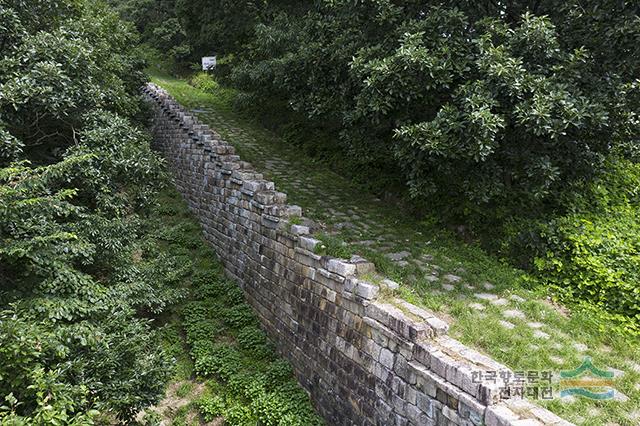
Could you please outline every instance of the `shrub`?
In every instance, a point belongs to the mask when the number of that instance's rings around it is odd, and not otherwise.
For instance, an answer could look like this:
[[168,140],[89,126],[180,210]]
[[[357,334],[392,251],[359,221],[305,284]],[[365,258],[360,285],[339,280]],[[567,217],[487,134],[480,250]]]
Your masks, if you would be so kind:
[[275,360],[270,363],[265,373],[265,381],[267,384],[269,389],[275,388],[289,380],[293,375],[293,371],[290,365],[286,362],[282,360]]
[[252,404],[252,408],[262,424],[269,426],[277,426],[282,418],[283,418],[291,408],[290,403],[286,398],[276,393],[264,393],[254,400]]
[[163,420],[163,416],[159,413],[156,411],[149,411],[151,412],[146,412],[143,417],[141,422],[140,422],[142,426],[159,426],[161,425]]
[[237,403],[230,406],[224,411],[223,416],[225,420],[225,423],[227,423],[231,426],[251,426],[256,424],[256,420],[254,416],[249,407],[241,403]]
[[229,286],[227,281],[221,277],[221,272],[217,270],[208,270],[199,270],[193,276],[191,280],[193,285],[197,292],[207,298],[217,298],[224,295]]
[[534,261],[535,268],[546,283],[554,288],[567,301],[588,301],[607,312],[611,321],[621,324],[619,328],[636,333],[640,332],[640,244],[640,165],[620,161],[608,163],[608,171],[587,187],[579,189],[575,198],[571,203],[574,207],[574,212],[541,225],[541,253]]
[[570,213],[533,226],[518,225],[514,228],[516,251],[533,254],[533,266],[544,283],[552,287],[565,302],[574,304],[584,301],[605,312],[600,315],[611,323],[618,324],[616,328],[634,333],[640,332],[640,288],[638,284],[640,277],[640,225],[637,219],[640,214],[640,165],[621,160],[607,162],[607,170],[591,183],[578,186],[573,195],[563,202],[573,207]]
[[228,379],[228,390],[231,395],[249,400],[253,400],[264,393],[265,385],[264,376],[259,373],[252,373],[245,371],[239,371]]
[[545,256],[536,258],[534,262],[537,271],[545,282],[553,286],[557,292],[568,301],[587,300],[609,312],[630,318],[640,325],[640,255],[640,226],[637,221],[638,213],[621,212],[615,215],[594,215],[588,214],[567,216],[552,222],[546,226],[542,236],[547,244],[547,252]]
[[256,319],[251,307],[243,303],[228,307],[220,306],[217,312],[222,318],[223,323],[231,329],[236,330],[249,325],[256,324]]
[[205,92],[211,93],[215,93],[219,88],[219,84],[215,81],[211,75],[205,72],[200,72],[191,77],[190,83],[195,87]]
[[210,376],[215,376],[224,381],[226,381],[234,375],[238,367],[241,363],[241,355],[236,349],[231,346],[223,344],[215,344],[210,354],[200,357],[195,360],[195,369],[198,374],[205,377]]
[[206,397],[200,400],[197,404],[198,408],[200,412],[203,416],[205,421],[210,422],[216,418],[221,416],[224,412],[226,405],[224,400],[219,396],[213,396],[211,397]]
[[522,267],[532,270],[540,283],[547,285],[553,294],[569,305],[589,312],[595,320],[593,324],[605,330],[636,334],[640,333],[640,288],[637,283],[640,271],[639,245],[640,229],[637,219],[640,215],[640,164],[614,158],[607,161],[603,171],[591,181],[577,183],[560,201],[569,211],[563,215],[534,219],[521,217],[510,220],[503,228],[503,235],[498,241],[502,253]]
[[264,332],[256,326],[247,326],[240,330],[237,337],[238,343],[241,349],[252,354],[259,359],[263,359],[273,355],[273,349]]

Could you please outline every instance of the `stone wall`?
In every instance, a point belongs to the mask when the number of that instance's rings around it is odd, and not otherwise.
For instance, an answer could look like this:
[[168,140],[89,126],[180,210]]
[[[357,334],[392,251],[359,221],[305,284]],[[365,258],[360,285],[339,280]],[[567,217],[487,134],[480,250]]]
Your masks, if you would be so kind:
[[394,296],[395,283],[377,276],[373,264],[357,256],[347,260],[318,255],[315,249],[320,242],[309,233],[309,221],[303,218],[300,207],[286,204],[286,196],[236,155],[233,147],[173,100],[160,87],[150,84],[144,90],[154,109],[153,133],[155,146],[166,158],[179,190],[202,225],[206,239],[215,249],[227,272],[243,289],[247,299],[258,315],[265,330],[276,343],[279,353],[290,361],[300,383],[309,393],[317,409],[330,425],[564,425],[569,424],[553,414],[522,399],[503,399],[501,394],[508,385],[498,379],[496,383],[476,381],[478,371],[508,372],[507,368],[447,336],[447,324],[433,314]]

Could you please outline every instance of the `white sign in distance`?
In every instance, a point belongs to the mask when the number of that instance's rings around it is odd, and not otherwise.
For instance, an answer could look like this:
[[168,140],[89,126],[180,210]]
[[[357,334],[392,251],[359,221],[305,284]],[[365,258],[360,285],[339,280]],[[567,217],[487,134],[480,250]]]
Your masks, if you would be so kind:
[[202,57],[202,69],[206,71],[212,69],[216,67],[216,56],[212,56],[210,57]]

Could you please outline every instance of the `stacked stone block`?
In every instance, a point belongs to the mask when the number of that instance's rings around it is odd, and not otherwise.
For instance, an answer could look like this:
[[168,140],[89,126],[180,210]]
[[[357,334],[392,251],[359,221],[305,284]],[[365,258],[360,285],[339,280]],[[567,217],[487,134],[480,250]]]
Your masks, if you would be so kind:
[[173,173],[176,186],[200,221],[207,241],[214,247],[228,274],[240,285],[266,331],[277,345],[279,353],[290,361],[300,383],[309,393],[317,409],[328,423],[336,425],[564,425],[569,424],[546,410],[522,400],[500,400],[500,389],[505,383],[478,383],[473,376],[473,371],[509,371],[505,367],[447,336],[447,324],[433,314],[393,296],[394,283],[389,280],[372,281],[374,265],[357,256],[347,260],[318,255],[315,248],[321,242],[309,234],[309,227],[301,224],[301,207],[286,204],[286,194],[277,191],[274,185],[237,156],[233,147],[172,99],[164,90],[150,83],[143,91],[155,109],[153,122],[154,146],[163,153]]

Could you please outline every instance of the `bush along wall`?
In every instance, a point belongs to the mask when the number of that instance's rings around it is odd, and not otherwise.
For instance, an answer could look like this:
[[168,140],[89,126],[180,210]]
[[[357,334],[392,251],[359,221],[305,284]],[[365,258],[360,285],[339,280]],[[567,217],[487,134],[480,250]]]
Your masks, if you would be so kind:
[[[585,187],[577,189],[571,201],[574,210],[569,214],[539,225],[539,233],[542,237],[541,247],[534,261],[534,265],[545,283],[553,287],[558,295],[568,301],[585,301],[600,308],[599,312],[593,314],[604,318],[607,329],[640,335],[640,221],[640,165],[622,160],[609,162],[607,171]],[[585,309],[591,308],[584,304]]]
[[97,1],[59,0],[25,1],[0,0],[0,424],[91,424],[96,421],[128,421],[139,409],[155,402],[162,393],[173,361],[159,347],[151,320],[183,295],[161,260],[150,255],[143,243],[145,216],[165,178],[159,157],[150,150],[148,135],[136,127],[134,119],[142,112],[138,90],[145,79],[133,49],[137,38],[110,8]]
[[[262,327],[273,340],[279,353],[289,360],[300,383],[309,393],[318,411],[329,423],[369,425],[443,424],[470,425],[516,425],[527,419],[549,425],[569,424],[551,413],[522,399],[500,400],[500,389],[513,385],[508,383],[477,383],[473,378],[473,371],[509,371],[505,367],[447,336],[447,324],[430,313],[394,296],[392,283],[377,277],[373,264],[357,256],[347,260],[316,254],[316,247],[321,242],[308,233],[314,225],[303,218],[299,207],[286,204],[286,196],[239,158],[232,147],[173,100],[161,89],[150,83],[145,91],[154,107],[153,129],[155,145],[165,156],[174,174],[177,187],[202,225],[205,237],[221,259],[227,274],[239,284],[258,317]],[[211,356],[202,356],[195,369],[227,376],[233,353],[205,345],[201,348]],[[255,345],[254,332],[248,331],[238,338],[249,345]]]
[[[400,170],[413,198],[443,209],[450,218],[480,223],[520,214],[528,216],[563,208],[555,200],[578,180],[589,179],[605,167],[604,159],[615,154],[637,159],[638,119],[638,46],[640,31],[637,7],[608,1],[586,12],[578,2],[510,2],[510,6],[494,6],[492,2],[456,2],[456,7],[440,2],[317,2],[304,13],[277,1],[254,13],[256,23],[242,50],[227,50],[235,59],[219,72],[232,84],[252,95],[253,101],[284,99],[284,104],[313,120],[336,123],[343,148],[373,175]],[[196,2],[182,14],[199,11],[205,7]],[[224,16],[211,12],[209,23],[224,21]],[[620,29],[614,37],[609,31],[610,27]]]
[[197,300],[188,303],[182,311],[183,323],[196,373],[199,377],[214,379],[209,384],[213,389],[213,395],[206,395],[195,402],[205,421],[224,418],[225,424],[232,425],[260,424],[278,426],[310,426],[324,424],[311,406],[307,393],[295,381],[291,367],[276,355],[274,348],[264,331],[259,328],[259,323],[250,306],[246,304],[242,291],[233,281],[222,278],[221,274],[203,274],[194,281],[193,293],[197,295]]

